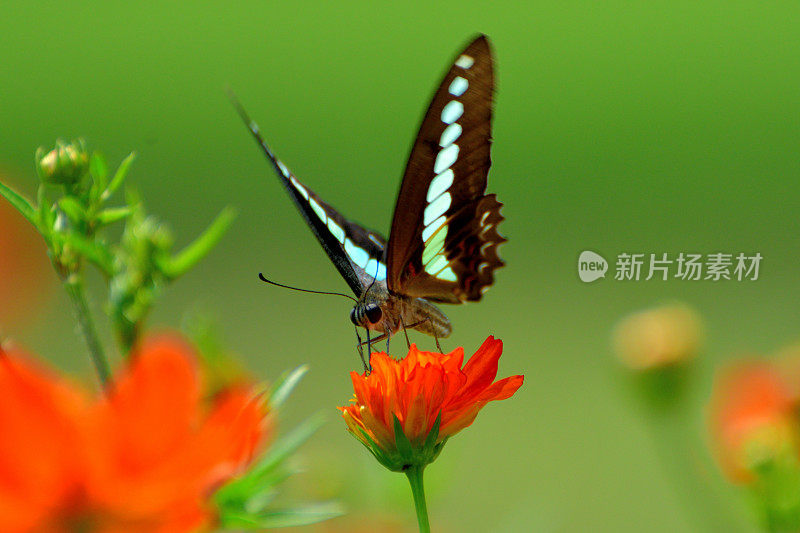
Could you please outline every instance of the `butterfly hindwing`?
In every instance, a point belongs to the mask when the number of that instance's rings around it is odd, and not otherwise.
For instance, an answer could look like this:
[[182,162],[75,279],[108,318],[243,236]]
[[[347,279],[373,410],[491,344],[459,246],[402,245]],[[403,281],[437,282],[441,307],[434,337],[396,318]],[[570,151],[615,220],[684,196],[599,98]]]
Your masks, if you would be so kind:
[[374,280],[382,281],[386,278],[385,254],[386,240],[381,235],[347,219],[296,178],[283,163],[273,153],[262,137],[257,126],[249,117],[237,100],[231,95],[234,104],[258,143],[273,165],[279,178],[297,206],[307,223],[327,254],[356,296],[360,296]]
[[504,219],[500,213],[501,204],[493,194],[485,195],[490,163],[491,126],[494,77],[491,51],[486,36],[479,36],[456,58],[436,92],[423,120],[409,158],[396,204],[387,251],[387,285],[392,292],[408,296],[453,303],[480,299],[482,292],[493,283],[493,271],[503,265],[497,254],[497,246],[506,240],[497,232],[497,225]]

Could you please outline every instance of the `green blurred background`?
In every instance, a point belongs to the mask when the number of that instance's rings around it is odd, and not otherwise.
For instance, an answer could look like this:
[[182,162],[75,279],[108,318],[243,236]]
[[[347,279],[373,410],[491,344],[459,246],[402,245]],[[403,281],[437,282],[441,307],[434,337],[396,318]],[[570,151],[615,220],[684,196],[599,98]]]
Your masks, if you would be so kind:
[[[258,271],[283,282],[321,290],[347,290],[299,217],[223,94],[225,83],[233,86],[281,158],[322,197],[354,219],[387,233],[403,167],[421,115],[449,60],[477,31],[489,34],[496,49],[498,80],[490,188],[505,204],[506,266],[481,304],[445,308],[456,328],[443,347],[474,349],[490,333],[505,340],[500,375],[525,373],[526,383],[513,399],[488,406],[475,425],[453,439],[427,474],[431,520],[438,531],[695,531],[726,520],[725,507],[744,532],[751,529],[741,494],[723,483],[705,445],[704,410],[715,366],[740,354],[766,354],[798,339],[800,224],[800,6],[795,2],[669,2],[442,3],[404,2],[390,8],[371,3],[237,2],[5,2],[0,20],[0,173],[29,196],[36,190],[33,150],[58,138],[83,136],[114,165],[132,149],[139,153],[129,180],[142,192],[150,211],[169,221],[181,245],[198,233],[225,204],[241,211],[231,232],[202,265],[167,290],[150,323],[159,327],[178,327],[186,310],[198,309],[216,316],[229,344],[262,379],[307,361],[311,370],[282,415],[287,428],[320,409],[330,414],[328,424],[302,449],[306,472],[292,483],[292,498],[341,498],[355,517],[379,515],[413,529],[413,516],[406,481],[383,470],[346,432],[334,409],[352,395],[348,372],[359,367],[347,303],[342,299],[294,293],[259,283]],[[614,323],[630,312],[676,298],[694,307],[706,321],[707,343],[692,379],[689,399],[692,463],[719,507],[704,526],[684,503],[693,498],[659,459],[659,434],[652,432],[613,358],[610,338]],[[658,281],[580,283],[576,273],[577,255],[587,248],[613,259],[620,252],[760,252],[764,259],[756,282]],[[65,296],[45,269],[52,295],[38,300],[32,318],[3,327],[4,333],[67,370],[91,376]],[[413,339],[432,349],[430,338]]]

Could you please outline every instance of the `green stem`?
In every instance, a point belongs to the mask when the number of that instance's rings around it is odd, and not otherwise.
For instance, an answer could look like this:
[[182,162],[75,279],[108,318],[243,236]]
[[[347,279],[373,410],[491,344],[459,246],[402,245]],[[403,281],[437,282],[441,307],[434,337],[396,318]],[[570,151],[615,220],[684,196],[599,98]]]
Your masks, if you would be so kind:
[[79,324],[80,329],[89,350],[89,353],[103,387],[107,388],[110,383],[110,367],[99,339],[88,305],[82,279],[78,274],[73,273],[64,279],[64,286],[73,304]]
[[423,478],[423,474],[424,466],[413,466],[404,471],[410,483],[415,505],[419,528],[420,533],[430,533],[430,525],[429,525],[427,508],[424,491]]

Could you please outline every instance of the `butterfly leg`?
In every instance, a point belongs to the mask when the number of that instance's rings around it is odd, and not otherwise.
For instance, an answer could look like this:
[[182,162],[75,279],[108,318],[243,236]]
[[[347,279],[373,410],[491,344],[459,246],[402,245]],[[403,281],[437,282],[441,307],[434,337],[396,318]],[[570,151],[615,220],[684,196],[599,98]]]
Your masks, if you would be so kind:
[[440,353],[443,354],[442,348],[441,348],[438,337],[434,335],[435,343]]
[[[431,320],[430,318],[426,318],[424,319],[419,321],[408,326],[410,328],[414,328],[422,324]],[[443,351],[439,342],[439,337],[434,334],[433,334],[435,341],[436,346],[439,352],[443,354]]]
[[364,355],[363,344],[362,340],[358,332],[358,328],[356,326],[355,333],[358,341],[357,344],[357,350],[361,359],[364,369],[365,373],[368,373],[372,370]]
[[[407,343],[407,347],[410,348],[410,341],[407,333],[407,329],[401,317],[400,322],[401,320],[401,326],[402,326],[405,337]],[[388,347],[387,349],[387,354],[388,352]]]
[[369,342],[370,346],[370,351],[371,349],[371,345],[386,338],[386,333],[384,333],[374,338],[369,338],[365,341],[360,342],[361,346],[368,344]]

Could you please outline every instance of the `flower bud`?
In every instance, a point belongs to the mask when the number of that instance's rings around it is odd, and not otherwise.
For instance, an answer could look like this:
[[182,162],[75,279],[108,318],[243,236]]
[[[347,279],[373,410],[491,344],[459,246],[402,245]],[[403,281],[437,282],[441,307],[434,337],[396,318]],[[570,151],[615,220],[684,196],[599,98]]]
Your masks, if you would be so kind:
[[45,183],[61,185],[71,185],[79,182],[83,176],[88,172],[89,158],[83,138],[67,144],[59,138],[54,149],[47,152],[41,146],[36,153],[36,168],[41,181]]

